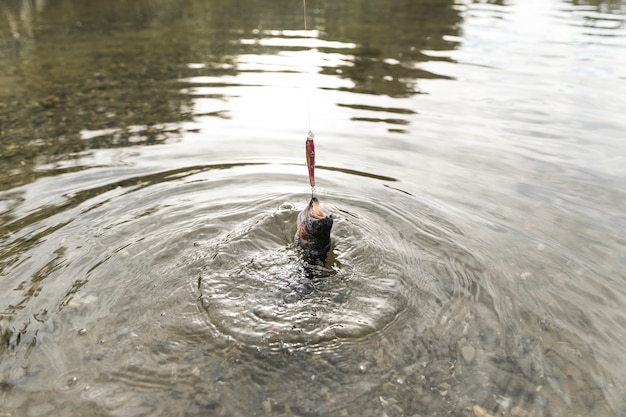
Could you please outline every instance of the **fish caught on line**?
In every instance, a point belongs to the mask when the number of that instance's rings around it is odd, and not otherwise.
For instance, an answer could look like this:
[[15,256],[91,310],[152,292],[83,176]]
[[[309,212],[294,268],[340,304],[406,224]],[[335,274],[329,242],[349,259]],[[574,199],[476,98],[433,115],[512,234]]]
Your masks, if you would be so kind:
[[321,207],[319,201],[316,197],[312,197],[309,203],[302,212],[299,213],[297,220],[297,231],[295,237],[295,244],[302,249],[305,259],[311,263],[319,263],[324,264],[328,253],[331,247],[331,238],[330,236],[333,223],[333,218],[332,214],[326,214]]

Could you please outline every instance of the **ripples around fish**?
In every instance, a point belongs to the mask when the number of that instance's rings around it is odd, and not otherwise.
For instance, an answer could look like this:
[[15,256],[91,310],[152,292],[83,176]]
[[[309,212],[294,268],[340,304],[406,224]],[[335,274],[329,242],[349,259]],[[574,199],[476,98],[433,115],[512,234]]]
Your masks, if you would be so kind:
[[[121,400],[115,393],[120,382],[130,392],[164,384],[172,390],[183,376],[195,378],[200,385],[217,380],[238,385],[239,405],[253,410],[259,395],[245,395],[247,382],[231,375],[233,368],[251,377],[273,363],[279,368],[287,356],[300,355],[300,359],[279,372],[281,383],[264,396],[287,402],[290,384],[297,384],[309,397],[309,405],[322,411],[321,385],[341,395],[345,407],[357,393],[366,393],[374,384],[363,380],[363,372],[385,375],[414,348],[416,336],[433,323],[450,295],[428,270],[428,254],[416,243],[422,240],[415,226],[421,219],[393,204],[382,204],[370,199],[330,194],[325,196],[326,208],[335,214],[334,242],[326,267],[304,263],[292,243],[298,210],[292,196],[279,193],[255,194],[255,188],[243,186],[231,194],[228,204],[222,203],[221,197],[234,181],[241,184],[251,183],[250,165],[195,168],[162,174],[158,183],[139,178],[124,185],[97,188],[70,210],[82,213],[70,223],[48,233],[47,240],[67,243],[56,250],[57,256],[42,267],[41,274],[58,285],[46,285],[46,298],[58,299],[58,311],[45,338],[43,329],[24,329],[23,338],[37,341],[60,366],[69,346],[78,368],[65,371],[56,379],[59,391],[97,397],[108,407]],[[22,383],[53,370],[42,368],[35,374],[14,375],[7,380],[18,389]],[[273,180],[266,185],[281,188],[293,181],[292,176],[266,173]],[[72,335],[62,349],[45,339]],[[28,305],[38,284],[33,282],[19,305]],[[409,201],[406,195],[389,189],[389,196]],[[397,225],[404,224],[410,233],[397,233]],[[149,405],[136,391],[134,401]],[[270,362],[241,358],[268,357]],[[102,373],[115,383],[108,388]],[[175,187],[162,180],[175,177]],[[160,365],[170,363],[164,376]]]
[[[513,329],[503,332],[502,326],[517,326],[517,320],[535,322],[551,337],[561,341],[567,334],[529,311],[511,316],[488,293],[496,279],[476,255],[460,244],[465,239],[460,228],[448,222],[429,201],[420,201],[377,178],[383,198],[353,197],[341,184],[351,173],[321,169],[333,188],[341,192],[324,194],[325,208],[335,216],[334,244],[325,267],[303,262],[293,244],[296,216],[308,196],[280,191],[286,184],[297,189],[290,166],[232,164],[179,170],[94,189],[60,212],[81,214],[66,224],[48,226],[45,240],[60,243],[48,261],[22,253],[21,268],[40,268],[33,279],[22,284],[11,314],[43,299],[56,305],[55,312],[41,310],[34,316],[40,321],[25,325],[18,338],[8,335],[9,347],[30,364],[27,368],[5,368],[5,386],[12,392],[22,392],[8,403],[20,409],[28,397],[22,390],[49,378],[58,392],[83,398],[78,408],[74,400],[66,405],[75,411],[93,401],[113,415],[132,409],[142,414],[172,412],[191,403],[200,411],[219,410],[219,415],[245,413],[269,406],[302,414],[313,408],[329,416],[341,409],[362,409],[362,398],[380,390],[381,381],[388,381],[387,390],[405,389],[406,384],[429,390],[414,397],[426,409],[440,408],[453,382],[456,395],[489,395],[478,382],[495,374],[517,401],[534,401],[538,385],[531,375],[541,368],[546,378],[555,376],[552,362],[563,360],[576,372],[575,355],[556,346],[548,353],[537,350],[539,339],[520,338]],[[261,166],[267,179],[263,193],[251,185]],[[24,343],[43,353],[31,356]],[[169,401],[155,401],[156,394],[168,396]],[[230,195],[227,205],[221,198],[227,189]],[[473,376],[459,379],[455,372]]]

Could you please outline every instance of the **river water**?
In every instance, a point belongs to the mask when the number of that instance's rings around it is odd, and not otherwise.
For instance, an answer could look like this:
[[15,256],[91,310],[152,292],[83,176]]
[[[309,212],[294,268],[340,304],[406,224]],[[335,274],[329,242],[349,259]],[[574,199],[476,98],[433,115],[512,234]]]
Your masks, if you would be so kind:
[[[527,0],[495,1],[435,0],[309,1],[306,32],[300,1],[210,0],[150,0],[93,2],[84,0],[3,0],[0,4],[0,410],[1,416],[489,416],[622,416],[626,411],[626,214],[626,118],[626,2],[619,0]],[[307,265],[292,246],[296,216],[310,198],[303,146],[310,125],[317,138],[316,196],[334,217],[333,246],[325,267]]]

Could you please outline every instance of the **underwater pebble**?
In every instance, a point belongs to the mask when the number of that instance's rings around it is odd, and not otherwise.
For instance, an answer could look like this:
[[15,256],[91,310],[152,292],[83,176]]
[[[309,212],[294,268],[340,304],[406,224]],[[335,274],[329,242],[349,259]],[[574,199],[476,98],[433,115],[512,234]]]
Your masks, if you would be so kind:
[[84,306],[95,303],[98,299],[96,296],[92,295],[82,296],[79,294],[74,294],[74,296],[69,300],[67,304],[69,307],[76,308],[84,307]]
[[528,417],[529,413],[525,410],[520,407],[516,406],[512,408],[510,414],[513,417]]
[[511,404],[511,398],[501,397],[500,398],[496,400],[496,403],[502,407],[503,409],[508,410]]
[[525,272],[521,274],[520,273],[520,277],[523,279],[527,279],[531,277],[533,275],[529,272]]
[[413,391],[418,395],[423,395],[424,391],[424,389],[422,385],[414,385],[413,387]]
[[477,417],[494,417],[479,405],[474,405],[473,408],[474,415]]
[[79,334],[77,335],[85,335],[87,333],[87,329],[83,328],[82,328],[80,329],[79,329],[77,333]]
[[461,352],[463,359],[466,364],[470,364],[474,360],[475,356],[475,349],[474,347],[468,344],[461,348]]
[[403,368],[403,372],[406,376],[410,376],[416,373],[421,370],[422,367],[420,363],[415,363],[411,365],[409,365]]
[[268,414],[272,412],[272,406],[271,401],[266,399],[262,403],[262,408],[264,412]]
[[66,387],[69,388],[75,387],[79,379],[75,376],[72,376],[66,380]]
[[390,382],[386,382],[381,387],[383,392],[388,392],[393,391],[396,389],[396,385]]
[[450,384],[443,382],[438,385],[437,389],[440,396],[445,397],[447,394],[450,388]]

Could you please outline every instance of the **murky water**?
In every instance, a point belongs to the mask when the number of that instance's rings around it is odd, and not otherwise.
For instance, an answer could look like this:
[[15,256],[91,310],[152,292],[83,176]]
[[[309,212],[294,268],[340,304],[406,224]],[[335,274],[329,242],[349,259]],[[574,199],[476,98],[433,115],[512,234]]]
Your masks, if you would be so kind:
[[[309,1],[309,28],[304,32],[300,1],[141,0],[137,1],[5,0],[0,3],[0,410],[2,416],[139,416],[143,415],[282,416],[622,416],[626,411],[626,273],[626,148],[623,141],[626,124],[626,2],[615,1]],[[310,196],[304,158],[304,142],[308,128],[307,78],[310,86],[311,126],[317,136],[317,197],[335,218],[333,249],[324,268],[305,264],[292,246],[296,217]]]

